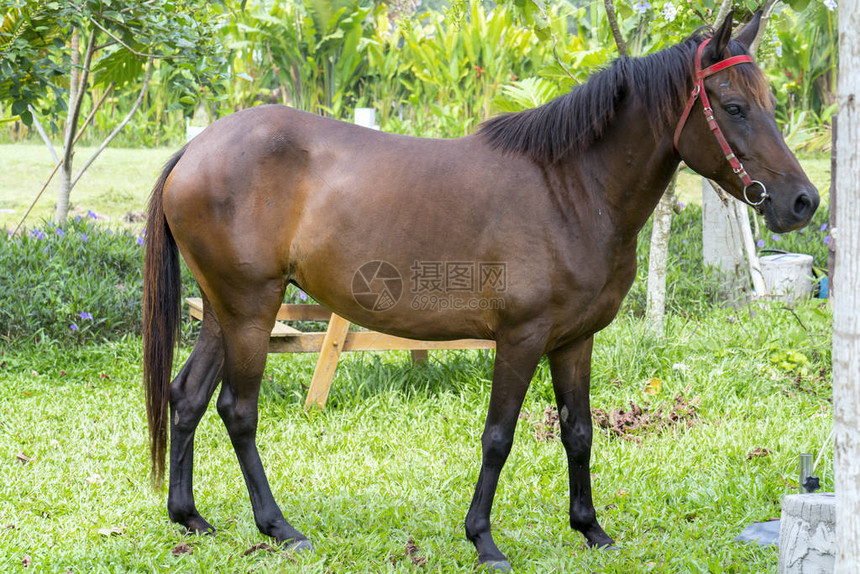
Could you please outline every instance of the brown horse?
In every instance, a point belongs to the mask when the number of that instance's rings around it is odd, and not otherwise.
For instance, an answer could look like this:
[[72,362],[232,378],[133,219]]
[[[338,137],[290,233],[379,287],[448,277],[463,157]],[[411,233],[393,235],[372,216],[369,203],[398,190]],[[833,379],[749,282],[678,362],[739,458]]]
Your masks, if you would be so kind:
[[[611,322],[635,276],[637,236],[681,161],[762,212],[770,229],[780,233],[807,225],[818,204],[818,194],[779,135],[765,76],[745,55],[758,27],[758,15],[733,41],[731,15],[715,33],[698,33],[676,46],[642,59],[620,58],[580,87],[540,108],[494,118],[473,135],[448,141],[386,134],[279,106],[257,106],[217,121],[170,160],[155,187],[149,209],[145,274],[144,369],[154,477],[161,480],[170,422],[169,516],[192,532],[214,531],[197,510],[192,490],[194,432],[220,380],[217,405],[242,468],[259,530],[292,548],[311,548],[308,539],[286,521],[273,497],[255,443],[259,393],[269,337],[288,282],[299,286],[335,313],[369,329],[415,339],[438,340],[478,338],[495,340],[497,346],[489,408],[482,438],[482,464],[464,527],[483,565],[503,569],[511,567],[490,534],[490,512],[500,472],[510,451],[521,404],[540,358],[548,355],[569,467],[570,523],[593,548],[614,545],[595,517],[589,473],[592,428],[589,405],[590,363],[594,334]],[[174,381],[169,382],[180,307],[179,252],[200,284],[204,302],[202,331],[191,355]],[[702,79],[705,92],[689,96],[697,83],[696,71],[721,62]],[[733,168],[740,160],[756,182],[744,184]],[[711,132],[715,127],[733,151],[725,152]],[[416,296],[434,292],[446,305]],[[684,113],[685,103],[693,99],[691,114]]]

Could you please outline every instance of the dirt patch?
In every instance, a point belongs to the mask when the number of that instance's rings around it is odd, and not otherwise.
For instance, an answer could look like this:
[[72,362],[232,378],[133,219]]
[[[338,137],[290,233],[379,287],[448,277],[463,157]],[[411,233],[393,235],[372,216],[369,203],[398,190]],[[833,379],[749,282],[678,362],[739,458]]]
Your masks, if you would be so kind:
[[605,431],[612,437],[635,440],[642,435],[656,433],[671,427],[681,426],[689,428],[695,425],[698,420],[697,408],[701,399],[697,396],[690,399],[679,393],[671,402],[662,404],[656,410],[651,411],[648,406],[643,407],[631,402],[628,410],[619,408],[608,411],[601,409],[592,409],[592,415],[595,425]]
[[[639,441],[642,435],[656,433],[668,428],[677,426],[692,427],[698,422],[697,408],[701,399],[697,396],[689,399],[680,393],[672,401],[663,404],[653,411],[647,405],[643,407],[630,401],[630,409],[619,408],[608,411],[592,407],[591,412],[594,426],[603,430],[611,437]],[[547,406],[538,421],[534,415],[527,412],[520,413],[519,418],[532,424],[536,438],[544,443],[560,438],[560,425],[557,407]]]

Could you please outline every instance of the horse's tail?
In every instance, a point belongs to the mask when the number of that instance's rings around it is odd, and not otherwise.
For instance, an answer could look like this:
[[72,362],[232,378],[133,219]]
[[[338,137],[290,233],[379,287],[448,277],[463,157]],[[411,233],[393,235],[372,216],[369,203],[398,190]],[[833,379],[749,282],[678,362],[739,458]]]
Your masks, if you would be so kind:
[[149,432],[152,480],[159,487],[163,481],[167,440],[168,404],[173,356],[179,328],[181,284],[180,266],[178,249],[165,217],[162,200],[164,187],[167,178],[186,150],[183,146],[167,163],[153,190],[149,203],[145,234],[146,244],[144,268],[143,299],[143,376]]

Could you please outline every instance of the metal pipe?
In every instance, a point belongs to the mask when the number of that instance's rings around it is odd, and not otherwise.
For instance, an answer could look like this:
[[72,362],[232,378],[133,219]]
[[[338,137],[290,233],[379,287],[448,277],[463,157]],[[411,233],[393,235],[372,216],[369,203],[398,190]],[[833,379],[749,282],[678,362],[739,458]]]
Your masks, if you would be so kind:
[[808,490],[805,485],[808,477],[812,475],[813,469],[813,455],[810,454],[803,453],[799,455],[799,493],[804,494],[814,492],[813,490]]

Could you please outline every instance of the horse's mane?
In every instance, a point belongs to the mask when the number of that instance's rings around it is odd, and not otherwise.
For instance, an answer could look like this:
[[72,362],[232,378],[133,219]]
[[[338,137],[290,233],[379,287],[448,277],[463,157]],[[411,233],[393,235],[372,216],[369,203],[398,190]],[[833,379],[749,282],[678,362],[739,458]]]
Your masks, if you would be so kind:
[[[674,128],[693,86],[694,60],[699,44],[713,33],[709,29],[696,32],[679,44],[645,57],[636,58],[620,57],[604,69],[594,74],[582,85],[538,108],[497,116],[482,123],[478,131],[495,149],[528,155],[536,161],[552,163],[569,153],[581,151],[602,136],[614,117],[619,102],[628,94],[639,99],[647,111],[655,133],[661,134]],[[762,73],[756,66],[735,66],[726,70],[760,105],[768,105],[768,89]],[[728,50],[734,55],[749,53],[739,42],[732,40]]]

